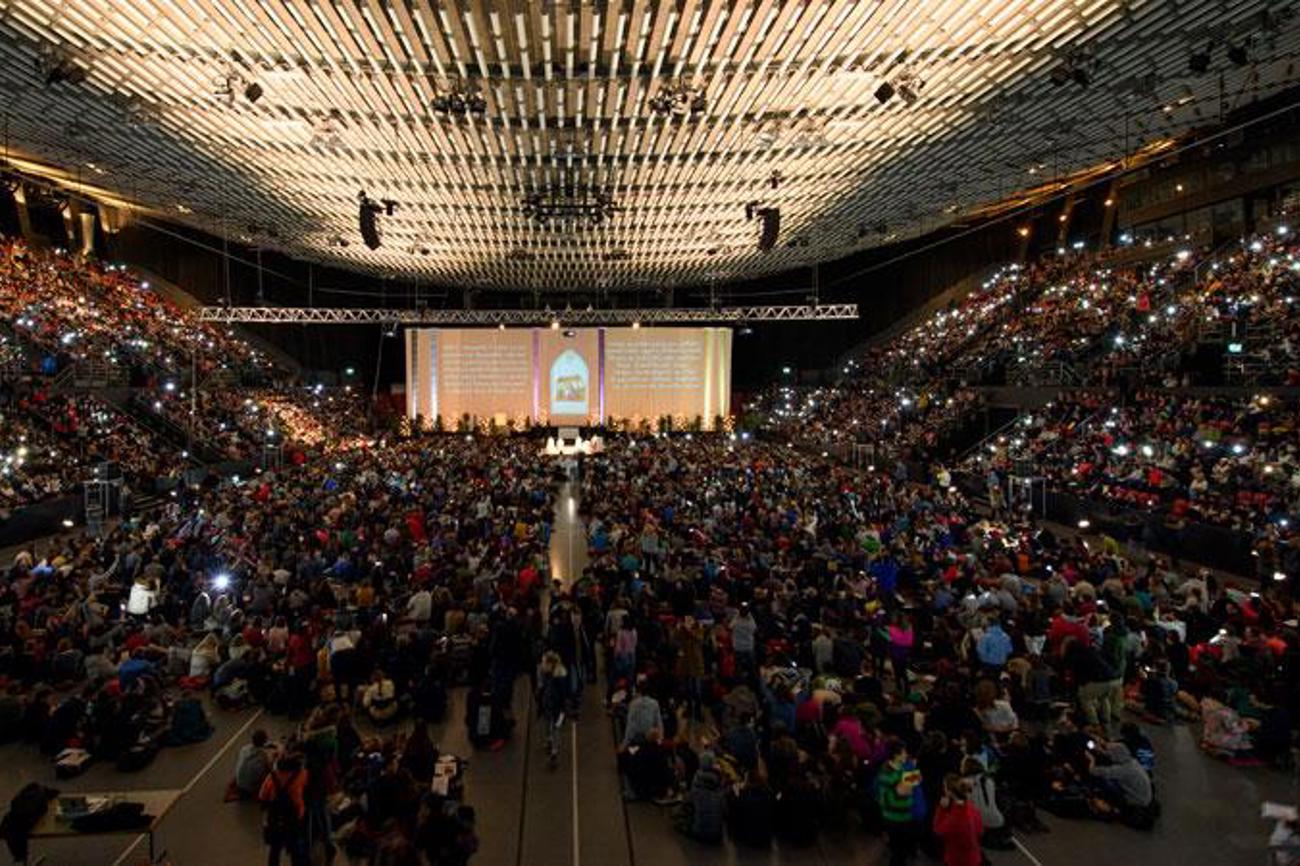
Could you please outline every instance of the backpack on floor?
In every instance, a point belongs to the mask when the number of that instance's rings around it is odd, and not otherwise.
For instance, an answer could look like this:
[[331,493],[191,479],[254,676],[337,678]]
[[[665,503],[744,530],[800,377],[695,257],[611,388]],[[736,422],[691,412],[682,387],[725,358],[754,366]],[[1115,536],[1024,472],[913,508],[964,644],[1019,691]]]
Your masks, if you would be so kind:
[[217,690],[214,695],[215,701],[224,710],[234,710],[241,709],[249,703],[249,691],[247,682],[242,679],[237,679]]
[[143,736],[120,754],[116,763],[117,769],[126,772],[138,771],[150,765],[158,753],[160,746],[156,738]]
[[205,710],[198,698],[188,697],[178,701],[173,711],[171,724],[166,736],[167,745],[184,745],[205,741],[211,734],[213,729],[207,718]]

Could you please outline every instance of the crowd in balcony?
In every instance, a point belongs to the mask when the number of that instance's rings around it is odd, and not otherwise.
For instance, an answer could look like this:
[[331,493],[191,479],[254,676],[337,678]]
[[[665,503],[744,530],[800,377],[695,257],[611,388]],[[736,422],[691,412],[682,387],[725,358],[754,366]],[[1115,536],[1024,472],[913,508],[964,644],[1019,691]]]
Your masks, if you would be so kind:
[[267,356],[228,329],[201,322],[189,311],[121,266],[56,250],[38,250],[17,239],[0,239],[0,320],[9,338],[29,343],[35,348],[31,363],[48,372],[74,365],[103,365],[123,371],[122,375],[138,383],[187,373],[195,366],[201,382],[218,369],[253,375],[274,369]]
[[[226,328],[209,325],[122,267],[54,250],[36,250],[15,239],[0,241],[0,376],[3,386],[4,435],[0,442],[9,461],[0,496],[6,510],[77,493],[91,466],[106,460],[119,464],[128,485],[151,492],[159,478],[169,481],[193,459],[263,461],[272,450],[279,460],[301,460],[304,450],[349,450],[370,443],[371,419],[367,400],[350,386],[335,388],[295,384],[261,352]],[[119,409],[92,395],[71,393],[82,380],[133,387],[130,401]],[[61,371],[72,369],[70,381],[57,380]]]
[[113,475],[138,490],[153,490],[158,479],[173,477],[185,466],[180,448],[158,438],[127,415],[91,394],[56,394],[43,387],[17,386],[0,383],[0,439],[6,452],[0,498],[6,517],[15,508],[50,499],[80,494],[82,482],[94,477],[95,471],[104,464],[114,464]]
[[1300,407],[1295,402],[1262,394],[1249,398],[1191,397],[1161,392],[1138,392],[1131,401],[1117,406],[1110,394],[1082,392],[1064,396],[1039,412],[1026,415],[1010,430],[970,456],[968,469],[1007,474],[1015,461],[1023,461],[1055,487],[1150,510],[1160,509],[1176,520],[1192,520],[1251,532],[1270,525],[1286,530],[1300,515]]

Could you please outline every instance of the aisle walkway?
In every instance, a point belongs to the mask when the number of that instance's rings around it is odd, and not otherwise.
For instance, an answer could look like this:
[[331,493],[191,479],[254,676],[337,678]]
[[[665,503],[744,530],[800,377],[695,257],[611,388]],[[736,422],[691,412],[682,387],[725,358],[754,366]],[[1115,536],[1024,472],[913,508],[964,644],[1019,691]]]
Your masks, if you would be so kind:
[[586,530],[580,515],[578,505],[579,485],[575,479],[564,483],[557,494],[550,546],[549,559],[552,578],[561,581],[566,588],[580,577],[588,562]]

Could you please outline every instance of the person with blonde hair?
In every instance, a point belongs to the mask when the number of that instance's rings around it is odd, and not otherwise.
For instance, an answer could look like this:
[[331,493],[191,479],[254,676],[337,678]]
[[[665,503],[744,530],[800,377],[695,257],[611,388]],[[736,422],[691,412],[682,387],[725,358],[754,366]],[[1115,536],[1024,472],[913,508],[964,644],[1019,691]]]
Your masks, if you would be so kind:
[[559,733],[564,723],[569,697],[569,674],[559,654],[554,650],[547,650],[543,655],[538,668],[537,685],[537,703],[539,714],[543,720],[548,754],[548,763],[553,767],[558,764]]
[[934,831],[942,843],[942,861],[945,866],[979,866],[983,861],[983,854],[980,843],[983,825],[979,809],[970,801],[970,788],[967,782],[956,774],[948,774],[944,780],[944,793],[935,812],[933,824]]

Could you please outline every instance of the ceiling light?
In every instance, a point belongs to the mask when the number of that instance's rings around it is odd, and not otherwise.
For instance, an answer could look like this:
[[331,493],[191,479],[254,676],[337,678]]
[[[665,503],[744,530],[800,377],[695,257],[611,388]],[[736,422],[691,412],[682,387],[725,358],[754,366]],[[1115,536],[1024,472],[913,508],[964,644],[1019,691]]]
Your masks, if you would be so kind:
[[881,83],[875,92],[875,98],[882,104],[886,103],[895,95],[895,89],[890,82],[886,81]]
[[1203,51],[1195,51],[1189,56],[1188,65],[1190,71],[1198,74],[1202,74],[1208,71],[1211,61],[1211,57],[1210,48],[1208,47]]
[[86,80],[89,71],[77,63],[72,52],[66,48],[46,45],[40,49],[36,58],[36,71],[47,87],[63,83],[79,84]]
[[705,112],[707,108],[707,100],[703,88],[684,79],[678,79],[676,83],[663,86],[650,99],[648,104],[653,113],[666,117],[683,117]]
[[1246,43],[1240,44],[1229,44],[1227,48],[1227,57],[1234,65],[1243,66],[1250,64],[1250,59],[1248,49]]
[[485,98],[479,92],[465,90],[458,84],[450,90],[444,93],[438,93],[434,98],[432,105],[435,112],[451,117],[460,119],[471,115],[480,117],[486,113],[487,106]]
[[262,86],[256,82],[251,82],[245,87],[243,92],[246,99],[251,103],[256,103],[262,96],[264,92]]

